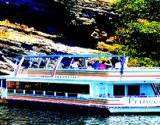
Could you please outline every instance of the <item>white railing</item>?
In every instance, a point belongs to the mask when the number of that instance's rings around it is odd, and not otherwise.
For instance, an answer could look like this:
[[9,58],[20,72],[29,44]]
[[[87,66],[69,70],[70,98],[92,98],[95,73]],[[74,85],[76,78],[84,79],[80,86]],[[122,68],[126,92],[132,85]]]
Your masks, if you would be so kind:
[[128,67],[125,69],[133,69],[131,70],[136,69],[140,69],[144,70],[142,69],[147,70],[145,69],[150,70],[152,69],[153,70],[157,69],[160,70],[160,67]]
[[63,92],[51,91],[47,91],[33,90],[23,90],[9,89],[8,92],[9,95],[18,95],[33,96],[46,96],[47,97],[48,96],[53,97],[51,96],[56,97],[66,97],[64,98],[72,97],[76,97],[77,99],[80,95],[84,95],[83,94],[73,93]]

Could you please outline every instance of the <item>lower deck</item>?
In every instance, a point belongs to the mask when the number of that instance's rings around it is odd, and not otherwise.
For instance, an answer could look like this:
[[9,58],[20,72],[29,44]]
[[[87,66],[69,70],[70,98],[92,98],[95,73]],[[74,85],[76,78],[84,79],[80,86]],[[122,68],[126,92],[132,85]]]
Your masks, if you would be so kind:
[[[138,110],[134,110],[134,108],[141,109],[141,112],[149,112],[149,109],[156,108],[160,108],[160,104],[159,89],[159,83],[153,83],[149,81],[142,82],[130,81],[129,82],[123,81],[119,82],[113,81],[108,82],[96,81],[77,81],[76,79],[68,80],[63,80],[59,79],[59,80],[52,79],[48,80],[50,82],[42,82],[38,81],[38,78],[31,81],[28,79],[22,80],[21,78],[12,80],[6,79],[1,80],[1,98],[5,98],[9,101],[21,101],[36,102],[56,104],[60,104],[69,105],[90,107],[103,108],[115,113],[116,112],[138,112]],[[144,109],[147,108],[148,110]]]
[[109,108],[116,107],[143,107],[148,106],[146,107],[160,106],[160,99],[158,93],[156,93],[156,88],[155,84],[151,83],[140,83],[124,84],[100,83],[96,82],[79,84],[67,83],[51,83],[31,82],[10,81],[6,83],[8,94],[7,99],[10,100],[17,100],[26,101],[41,102],[52,103],[82,106],[97,107]]
[[82,81],[81,83],[75,82],[72,81],[72,82],[65,83],[64,81],[58,83],[58,82],[51,83],[47,82],[39,82],[33,81],[35,82],[19,81],[7,81],[6,84],[8,93],[15,94],[31,95],[46,96],[62,97],[69,98],[67,97],[82,98],[88,99],[91,98],[98,99],[112,97],[131,97],[129,96],[141,97],[158,96],[159,94],[158,90],[159,84],[149,83],[128,83],[122,82],[121,84],[119,83],[113,82],[115,83],[109,82],[111,83],[101,82],[95,82],[97,81],[91,82],[86,82]]

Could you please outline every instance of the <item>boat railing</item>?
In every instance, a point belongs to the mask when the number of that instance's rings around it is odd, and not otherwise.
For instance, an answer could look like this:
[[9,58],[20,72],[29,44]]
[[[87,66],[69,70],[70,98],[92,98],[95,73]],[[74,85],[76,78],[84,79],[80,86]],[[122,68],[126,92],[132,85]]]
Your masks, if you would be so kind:
[[[86,94],[72,93],[64,92],[66,93],[62,92],[50,91],[46,91],[32,90],[31,93],[27,93],[27,90],[23,90],[9,89],[8,93],[10,97],[11,96],[15,96],[13,95],[18,96],[33,97],[44,98],[59,99],[70,99],[74,101],[74,100],[76,101],[80,100],[78,101],[84,101],[90,103],[91,100],[91,102],[94,101],[104,101],[107,99],[105,98],[100,98],[94,99],[96,98],[91,98],[90,96]],[[86,96],[81,96],[84,95]]]
[[132,69],[132,70],[136,69],[134,70],[141,69],[143,70],[144,68],[144,70],[149,69],[149,70],[153,69],[153,70],[157,69],[160,70],[160,67],[127,67],[127,69]]
[[[96,99],[91,97],[90,98],[89,94],[76,93],[70,92],[64,92],[50,91],[34,90],[29,90],[17,89],[19,90],[13,89],[8,89],[8,94],[12,96],[12,95],[21,96],[37,97],[48,98],[55,98],[66,99],[81,100],[94,100]],[[98,98],[96,100],[104,100],[107,98]]]
[[78,93],[66,92],[53,91],[49,91],[37,90],[31,90],[17,89],[8,89],[9,96],[10,95],[21,95],[25,96],[23,95],[30,96],[36,96],[51,97],[61,97],[65,98],[72,97],[76,97],[77,98],[78,97]]
[[66,92],[52,91],[35,90],[31,90],[17,89],[8,89],[8,94],[11,95],[17,95],[30,96],[34,96],[49,97],[57,97],[66,98],[70,98],[74,97],[72,98],[85,99],[94,99],[92,98],[96,99],[95,98],[98,100],[102,100],[110,98],[111,99],[120,98],[118,99],[123,98],[151,98],[160,97],[159,95],[153,96],[142,95],[128,96],[113,96],[97,97],[90,97],[90,95],[88,94],[74,93],[70,92]]

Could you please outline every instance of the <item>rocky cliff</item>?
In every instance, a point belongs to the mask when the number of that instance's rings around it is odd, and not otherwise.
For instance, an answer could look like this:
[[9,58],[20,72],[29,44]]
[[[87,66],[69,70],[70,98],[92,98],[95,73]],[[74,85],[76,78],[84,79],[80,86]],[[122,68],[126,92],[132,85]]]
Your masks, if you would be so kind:
[[15,62],[15,57],[19,55],[30,55],[35,54],[39,55],[40,54],[44,54],[65,53],[77,54],[80,53],[101,53],[101,51],[91,49],[87,48],[78,47],[76,46],[71,46],[73,47],[58,42],[59,40],[63,40],[64,38],[62,34],[58,34],[54,35],[49,34],[38,31],[32,27],[29,27],[25,25],[15,24],[11,23],[7,20],[0,22],[0,72],[2,73],[6,73],[8,74],[10,70],[13,70],[13,66],[14,66],[13,62]]
[[117,15],[112,12],[110,6],[116,1],[112,0],[98,0],[100,1],[92,0],[68,0],[70,1],[63,0],[59,1],[39,0],[0,0],[0,14],[2,15],[0,18],[1,19],[0,26],[0,63],[0,72],[9,74],[12,69],[15,56],[19,55],[36,54],[71,53],[98,53],[101,51],[95,50],[97,45],[98,41],[103,40],[115,40],[110,38],[113,26],[111,27],[110,22],[116,19]]

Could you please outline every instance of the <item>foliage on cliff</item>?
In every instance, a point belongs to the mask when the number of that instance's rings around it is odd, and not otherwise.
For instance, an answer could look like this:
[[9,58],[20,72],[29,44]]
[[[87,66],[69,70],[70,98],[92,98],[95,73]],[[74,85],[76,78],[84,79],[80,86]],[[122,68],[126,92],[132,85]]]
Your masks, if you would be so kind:
[[139,65],[138,66],[142,65],[142,62],[144,62],[143,65],[148,66],[160,66],[160,52],[159,48],[160,44],[160,1],[158,0],[121,0],[113,7],[115,12],[119,14],[119,18],[118,22],[114,23],[117,28],[115,32],[120,38],[118,42],[123,45],[125,45],[126,53],[126,54],[132,56],[130,57],[135,58],[136,62],[135,65]]

